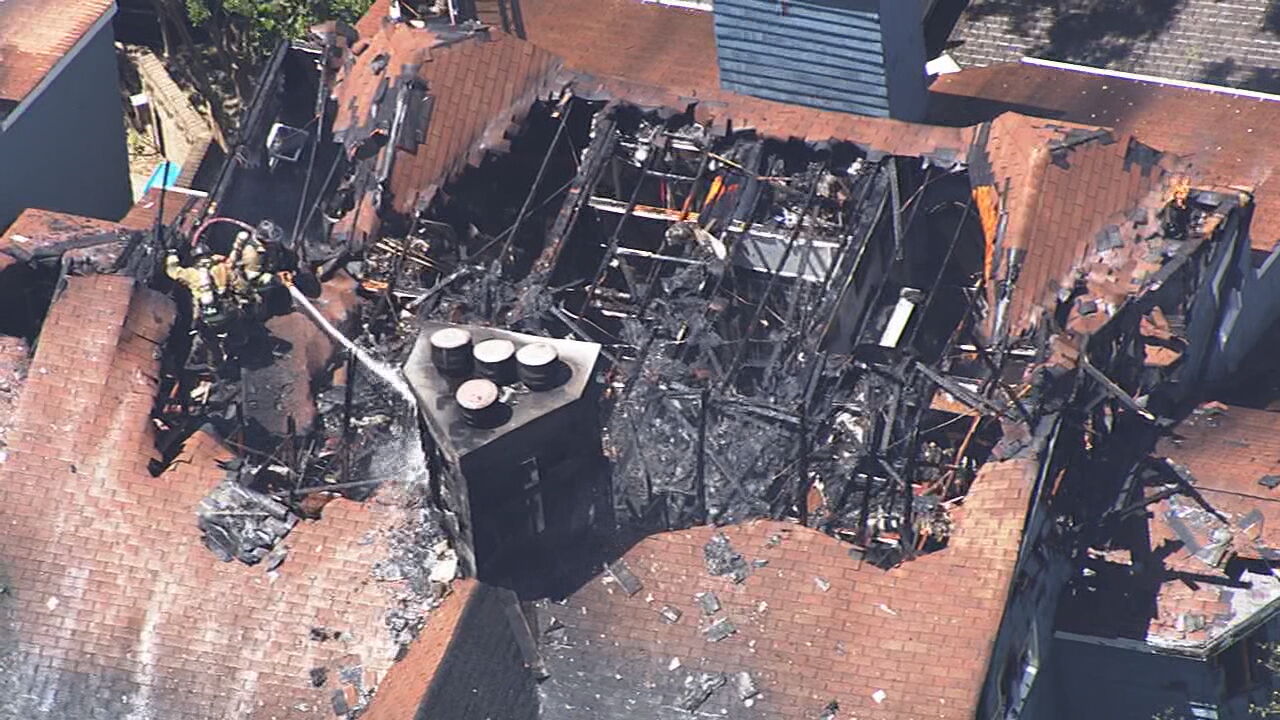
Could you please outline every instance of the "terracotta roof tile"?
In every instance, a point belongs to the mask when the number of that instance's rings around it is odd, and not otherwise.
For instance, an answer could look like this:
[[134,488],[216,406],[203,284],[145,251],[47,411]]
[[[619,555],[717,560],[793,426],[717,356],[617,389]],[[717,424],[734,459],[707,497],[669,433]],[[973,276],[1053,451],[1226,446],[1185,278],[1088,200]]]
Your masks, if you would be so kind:
[[[432,102],[426,141],[412,150],[383,149],[395,153],[390,182],[395,212],[408,213],[429,200],[432,192],[468,164],[476,161],[484,151],[502,141],[506,133],[540,95],[545,95],[560,62],[550,53],[503,33],[445,42],[429,30],[413,28],[404,24],[384,24],[368,39],[369,47],[355,59],[333,90],[340,110],[334,125],[335,133],[349,133],[366,125],[375,91],[384,78],[396,79],[399,67],[418,65],[416,76],[425,82]],[[389,56],[386,71],[378,72],[372,65],[375,58]],[[393,102],[392,90],[384,102]]]
[[[1172,652],[1204,655],[1249,625],[1269,620],[1280,597],[1280,581],[1269,573],[1256,572],[1248,566],[1233,570],[1226,564],[1232,556],[1270,562],[1280,558],[1280,490],[1267,488],[1258,481],[1280,473],[1280,414],[1212,403],[1197,410],[1156,446],[1155,455],[1169,458],[1188,478],[1198,498],[1185,491],[1150,505],[1134,519],[1126,546],[1129,557],[1117,562],[1116,551],[1090,551],[1097,588],[1064,601],[1061,626],[1064,630],[1093,636],[1134,640]],[[1211,548],[1216,534],[1225,544],[1225,552],[1218,561]],[[1147,487],[1144,494],[1152,496],[1159,487]]]
[[[146,467],[155,450],[150,416],[158,375],[157,343],[163,341],[175,313],[170,299],[138,286],[127,276],[72,277],[47,316],[0,463],[0,563],[5,569],[7,629],[14,641],[0,649],[7,668],[5,710],[18,715],[75,718],[145,716],[177,720],[310,718],[326,713],[337,679],[320,689],[312,687],[308,670],[323,666],[333,669],[351,655],[376,675],[388,668],[395,646],[383,622],[394,602],[391,588],[372,582],[371,569],[387,552],[380,533],[403,518],[392,504],[333,501],[318,522],[302,522],[288,537],[289,557],[276,576],[237,564],[222,564],[201,544],[193,513],[199,500],[224,474],[213,461],[226,455],[210,437],[198,433],[172,468],[156,479]],[[349,642],[317,642],[308,635],[312,625],[349,631]]]
[[1270,251],[1280,239],[1280,185],[1273,181],[1274,168],[1280,164],[1280,101],[1258,99],[1013,63],[1008,63],[942,76],[931,87],[935,94],[931,112],[938,121],[959,124],[992,118],[996,113],[1011,110],[1048,118],[1114,128],[1117,138],[1132,136],[1150,147],[1180,157],[1197,186],[1249,186],[1255,190],[1257,206],[1251,228],[1254,249]]
[[[752,673],[763,696],[749,709],[736,702],[733,718],[814,718],[831,699],[838,701],[841,713],[870,720],[974,717],[1010,585],[1036,467],[1032,460],[985,464],[976,479],[950,546],[886,572],[851,558],[848,545],[814,530],[787,523],[764,521],[723,528],[704,527],[649,536],[625,552],[623,560],[645,587],[631,598],[598,575],[551,612],[568,627],[565,648],[544,650],[552,677],[542,686],[553,702],[559,697],[584,698],[573,694],[575,683],[589,682],[591,672],[613,673],[613,667],[626,667],[629,678],[645,685],[671,679],[670,658],[680,658],[691,672]],[[720,531],[746,559],[767,561],[740,584],[707,574],[702,547]],[[720,642],[708,642],[699,630],[709,624],[693,595],[699,591],[713,591],[737,632]],[[665,622],[658,611],[665,606],[681,611],[679,621]],[[612,656],[616,665],[601,657],[587,658],[589,652]]]
[[0,100],[20,101],[34,88],[57,63],[81,38],[103,14],[114,8],[114,0],[71,0],[67,2],[51,3],[44,0],[6,0],[0,7]]
[[1005,253],[1020,248],[1025,254],[1009,305],[1008,331],[1015,336],[1036,325],[1041,314],[1056,307],[1059,288],[1071,288],[1081,264],[1095,246],[1097,235],[1103,228],[1148,199],[1153,189],[1159,189],[1166,173],[1162,168],[1143,169],[1139,164],[1126,162],[1128,143],[1095,128],[1004,113],[975,133],[972,161],[991,169],[991,177],[985,177],[985,168],[971,176],[975,185],[993,185],[1001,198],[1008,218],[999,248],[988,247],[998,253],[989,259],[996,280],[987,284],[993,308],[1000,281],[1009,271]]
[[167,222],[176,219],[193,196],[183,193],[153,188],[135,203],[124,217],[114,222],[65,213],[32,208],[24,210],[9,228],[0,234],[0,263],[5,263],[5,258],[22,257],[40,247],[70,241],[81,237],[112,232],[143,231],[152,229],[160,207],[160,196],[164,192],[164,215]]
[[590,76],[582,84],[598,84],[604,93],[643,106],[661,106],[682,110],[693,101],[708,109],[711,118],[730,122],[736,127],[753,127],[766,136],[824,141],[833,138],[855,142],[872,151],[910,156],[929,154],[942,147],[960,151],[968,144],[962,131],[954,127],[927,126],[820,110],[754,98],[720,89],[712,14],[632,0],[520,0],[526,38],[563,58],[567,67]]
[[366,720],[406,720],[414,717],[424,703],[432,681],[454,639],[461,618],[478,586],[475,580],[459,580],[453,583],[450,594],[431,614],[404,657],[397,661],[387,673],[368,709],[360,716]]

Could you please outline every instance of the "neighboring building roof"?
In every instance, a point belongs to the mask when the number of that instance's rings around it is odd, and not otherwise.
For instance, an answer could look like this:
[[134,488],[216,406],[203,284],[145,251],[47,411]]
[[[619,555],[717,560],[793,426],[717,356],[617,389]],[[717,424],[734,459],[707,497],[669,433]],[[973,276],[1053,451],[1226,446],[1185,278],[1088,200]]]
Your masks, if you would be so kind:
[[63,57],[105,13],[115,9],[115,0],[72,0],[54,3],[43,0],[5,0],[0,6],[0,117],[8,109],[5,104],[16,104],[35,88]]
[[[1210,403],[1194,412],[1157,445],[1153,466],[1167,458],[1173,464],[1155,476],[1167,483],[1182,475],[1190,486],[1154,502],[1130,520],[1126,530],[1130,541],[1123,547],[1089,551],[1093,589],[1064,601],[1061,628],[1071,633],[1137,643],[1168,652],[1201,656],[1216,652],[1280,611],[1280,579],[1268,567],[1280,558],[1280,491],[1272,483],[1280,481],[1280,413]],[[1157,497],[1158,484],[1144,490],[1147,497]]]
[[169,471],[151,478],[147,463],[157,453],[150,415],[157,391],[159,352],[175,313],[171,300],[123,275],[71,276],[46,318],[0,461],[0,567],[5,591],[0,596],[0,687],[7,717],[159,717],[183,720],[216,718],[288,719],[333,716],[333,696],[352,693],[352,675],[366,689],[389,665],[398,645],[387,627],[388,611],[399,607],[397,583],[374,581],[373,568],[387,557],[387,532],[412,512],[384,503],[330,502],[320,522],[301,522],[289,536],[287,560],[274,572],[221,563],[202,545],[194,511],[204,494],[225,476],[215,461],[231,457],[208,436],[198,432]]
[[1009,61],[1028,56],[1125,71],[1185,81],[1202,82],[1269,92],[1280,92],[1280,17],[1270,0],[1185,0],[1175,3],[1114,2],[1102,0],[1066,3],[1035,3],[1006,0],[972,0],[951,34],[950,54],[963,66],[979,66]]
[[[542,654],[551,676],[543,683],[543,717],[552,720],[669,717],[689,675],[724,674],[728,681],[700,710],[739,719],[818,717],[831,700],[838,702],[839,716],[866,720],[974,717],[1012,578],[1037,465],[1032,459],[984,464],[972,486],[949,547],[886,571],[852,557],[850,546],[820,532],[790,523],[763,521],[721,528],[703,527],[646,537],[624,552],[620,564],[643,586],[633,596],[607,571],[585,584],[564,602],[542,607]],[[704,547],[721,532],[747,565],[748,575],[742,583],[709,574]],[[746,705],[737,693],[736,674],[749,672],[761,695]],[[725,617],[737,631],[723,640],[709,641],[705,629]],[[693,596],[713,591],[722,609],[708,615]]]
[[1270,251],[1280,239],[1280,180],[1273,180],[1274,168],[1280,165],[1280,102],[1028,65],[1010,63],[942,76],[933,84],[933,121],[960,124],[979,122],[1008,111],[1113,129],[1117,137],[1131,136],[1153,148],[1177,157],[1196,186],[1248,186],[1254,190],[1257,205],[1250,230],[1254,249]]

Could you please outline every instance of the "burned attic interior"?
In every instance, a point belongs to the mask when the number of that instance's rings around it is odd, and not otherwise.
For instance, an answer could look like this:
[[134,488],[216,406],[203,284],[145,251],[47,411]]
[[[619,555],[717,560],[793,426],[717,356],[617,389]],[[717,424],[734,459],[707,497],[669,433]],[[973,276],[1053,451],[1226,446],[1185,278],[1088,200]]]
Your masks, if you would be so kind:
[[[511,155],[490,160],[445,189],[433,210],[460,243],[439,254],[437,276],[453,284],[428,296],[418,311],[464,325],[507,327],[546,337],[565,337],[599,344],[599,445],[604,457],[576,479],[599,487],[575,495],[592,506],[555,512],[543,501],[537,525],[555,526],[552,515],[596,518],[596,531],[616,525],[647,532],[762,517],[792,517],[869,547],[888,565],[947,543],[947,502],[963,494],[968,479],[999,436],[997,431],[931,408],[936,373],[966,334],[982,244],[964,173],[915,159],[868,160],[852,146],[819,147],[769,140],[744,132],[718,138],[680,114],[665,119],[626,105],[571,101],[557,105],[551,141],[530,154],[550,153],[534,183],[506,189],[522,139],[515,141]],[[477,560],[483,578],[487,561],[477,541]],[[485,509],[471,504],[477,527]]]
[[[973,350],[983,238],[964,169],[943,160],[866,156],[853,145],[777,141],[746,131],[717,135],[685,114],[660,115],[627,104],[580,99],[567,92],[533,106],[503,153],[492,153],[445,186],[412,218],[382,213],[381,233],[339,249],[312,232],[361,209],[362,189],[348,184],[383,158],[358,151],[337,157],[330,181],[308,197],[324,211],[291,234],[286,214],[231,195],[179,245],[227,256],[239,233],[251,231],[273,267],[290,273],[293,287],[271,286],[238,325],[212,335],[195,328],[169,347],[167,381],[157,415],[162,453],[171,458],[185,436],[205,423],[240,455],[200,511],[206,541],[220,557],[272,564],[284,560],[276,547],[300,518],[318,518],[327,496],[369,497],[419,426],[406,415],[397,388],[376,375],[404,363],[422,415],[432,514],[457,539],[465,570],[493,579],[534,562],[583,533],[646,532],[759,518],[794,518],[860,547],[885,568],[947,544],[950,510],[1001,434],[990,412],[1017,413],[1016,399],[982,396],[994,364]],[[531,344],[559,349],[558,365],[573,368],[572,431],[541,429],[522,415],[545,396],[514,372],[498,372],[479,360],[461,374],[444,371],[432,336],[446,326],[463,332],[477,357],[492,335],[515,338],[503,363],[512,364]],[[532,437],[472,463],[487,441],[458,450],[460,436],[486,429],[458,405],[465,380],[496,380],[496,404],[516,426],[495,434]],[[306,344],[308,318],[289,309],[290,293],[322,302],[321,313],[380,358],[372,370],[350,351],[334,373]],[[239,171],[245,182],[319,183],[283,164]],[[589,348],[590,363],[566,363],[564,345]],[[415,379],[419,370],[444,382],[427,390]],[[304,387],[296,372],[318,379]]]

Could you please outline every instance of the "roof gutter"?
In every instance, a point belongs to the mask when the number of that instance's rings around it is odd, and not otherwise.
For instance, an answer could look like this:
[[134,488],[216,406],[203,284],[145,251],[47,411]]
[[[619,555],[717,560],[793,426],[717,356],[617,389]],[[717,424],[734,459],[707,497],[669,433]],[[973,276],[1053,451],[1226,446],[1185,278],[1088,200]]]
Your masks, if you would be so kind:
[[1155,76],[1087,66],[1023,56],[1019,61],[1023,64],[1094,75],[1141,82],[1191,90],[1208,92],[1264,101],[1280,101],[1280,95],[1197,82],[1177,80]]
[[57,78],[66,67],[111,21],[118,11],[114,2],[57,62],[33,89],[26,94],[14,109],[0,120],[0,133],[6,131],[22,116],[25,111]]

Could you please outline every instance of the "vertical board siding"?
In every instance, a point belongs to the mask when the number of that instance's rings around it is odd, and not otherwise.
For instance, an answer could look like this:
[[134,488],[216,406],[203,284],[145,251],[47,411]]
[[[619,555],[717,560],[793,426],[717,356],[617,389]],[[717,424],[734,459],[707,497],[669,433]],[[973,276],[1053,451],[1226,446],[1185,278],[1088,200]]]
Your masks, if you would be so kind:
[[841,2],[830,0],[715,0],[715,27],[721,83],[725,89],[757,97],[812,107],[882,117],[890,116],[889,85],[883,32],[877,2]]

